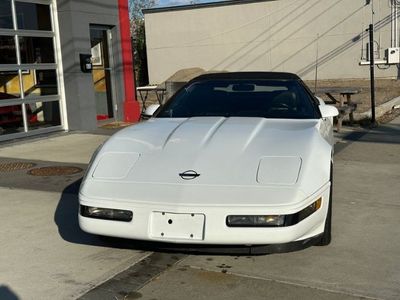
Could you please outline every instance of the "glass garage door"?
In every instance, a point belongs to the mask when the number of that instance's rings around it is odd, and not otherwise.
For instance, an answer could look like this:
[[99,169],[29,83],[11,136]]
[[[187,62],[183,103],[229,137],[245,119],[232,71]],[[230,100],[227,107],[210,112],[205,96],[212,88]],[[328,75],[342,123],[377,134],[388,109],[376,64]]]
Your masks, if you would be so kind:
[[60,113],[60,97],[58,81],[53,22],[51,11],[51,1],[30,1],[0,0],[0,140],[62,129]]

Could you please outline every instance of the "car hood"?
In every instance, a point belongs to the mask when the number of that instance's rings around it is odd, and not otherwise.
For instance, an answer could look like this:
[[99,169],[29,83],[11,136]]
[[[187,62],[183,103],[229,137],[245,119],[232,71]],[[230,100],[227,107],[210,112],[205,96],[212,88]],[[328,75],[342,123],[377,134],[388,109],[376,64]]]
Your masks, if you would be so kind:
[[109,139],[96,156],[89,171],[85,185],[81,191],[88,196],[94,194],[98,197],[107,194],[107,186],[119,186],[120,192],[114,187],[113,197],[125,197],[128,183],[131,188],[128,198],[147,199],[153,195],[159,199],[161,190],[169,201],[181,197],[184,190],[195,198],[205,190],[215,194],[225,189],[228,193],[222,197],[229,197],[229,191],[245,191],[261,194],[253,198],[261,199],[266,192],[290,193],[285,197],[304,197],[313,193],[329,181],[329,165],[331,153],[331,145],[319,134],[320,120],[293,120],[254,118],[195,117],[184,119],[157,118],[122,130]]

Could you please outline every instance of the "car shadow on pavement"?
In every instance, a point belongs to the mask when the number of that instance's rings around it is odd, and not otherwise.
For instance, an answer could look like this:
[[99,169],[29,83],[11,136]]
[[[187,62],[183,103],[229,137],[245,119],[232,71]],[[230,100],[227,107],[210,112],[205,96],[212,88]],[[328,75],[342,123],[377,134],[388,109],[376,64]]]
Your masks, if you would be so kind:
[[396,124],[382,124],[372,128],[364,128],[359,130],[355,130],[352,132],[343,136],[340,141],[335,144],[335,153],[337,154],[342,151],[354,142],[365,143],[369,143],[392,144],[400,144],[400,126]]
[[78,220],[79,204],[79,200],[78,196],[79,192],[79,188],[82,180],[82,178],[65,187],[62,193],[54,215],[54,220],[58,228],[59,233],[62,239],[70,243],[113,248],[117,248],[141,250],[151,250],[141,245],[137,245],[132,240],[104,237],[87,233],[80,229]]
[[78,220],[79,202],[78,193],[79,195],[79,189],[82,179],[79,179],[65,188],[62,193],[54,215],[54,220],[58,228],[59,233],[63,240],[71,243],[96,246],[101,246],[111,248],[133,249],[137,250],[154,251],[160,250],[152,244],[154,243],[124,239],[100,236],[86,233],[80,229]]
[[95,245],[102,245],[101,240],[97,236],[88,234],[84,232],[79,228],[78,219],[78,214],[79,204],[78,197],[79,187],[82,180],[83,179],[79,179],[66,187],[63,191],[56,209],[54,217],[55,222],[58,227],[59,234],[64,240],[69,242],[78,244]]
[[0,299],[5,300],[18,300],[19,298],[9,287],[4,285],[0,285]]
[[400,126],[396,124],[384,124],[376,127],[370,130],[367,135],[363,136],[360,138],[360,142],[374,143],[393,144],[400,144]]

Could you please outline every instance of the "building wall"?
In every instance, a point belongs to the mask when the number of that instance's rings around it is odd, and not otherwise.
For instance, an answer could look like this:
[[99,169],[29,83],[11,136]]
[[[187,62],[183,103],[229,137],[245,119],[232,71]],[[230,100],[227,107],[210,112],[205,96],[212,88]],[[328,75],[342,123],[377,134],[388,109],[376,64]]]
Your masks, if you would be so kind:
[[95,94],[94,85],[91,73],[81,73],[79,53],[90,54],[91,50],[89,24],[111,26],[113,55],[115,69],[112,71],[115,79],[113,92],[118,109],[116,118],[121,120],[124,97],[122,66],[122,60],[121,56],[118,8],[118,0],[57,0],[57,7],[59,26],[60,46],[62,59],[63,79],[65,89],[65,93],[67,116],[69,129],[90,130],[97,128]]
[[[220,6],[205,6],[194,9],[174,10],[148,10],[145,14],[146,33],[150,83],[161,83],[178,70],[187,68],[198,67],[208,70],[249,71],[284,71],[298,73],[303,79],[314,79],[318,52],[318,78],[326,79],[369,78],[369,66],[359,66],[360,60],[366,59],[368,36],[366,30],[371,22],[371,7],[366,0],[267,0],[250,3]],[[384,49],[390,47],[391,31],[391,9],[388,0],[374,1],[376,30],[375,39],[380,48],[379,57],[384,58]],[[394,65],[385,70],[377,69],[376,74],[378,78],[398,78],[398,67]]]

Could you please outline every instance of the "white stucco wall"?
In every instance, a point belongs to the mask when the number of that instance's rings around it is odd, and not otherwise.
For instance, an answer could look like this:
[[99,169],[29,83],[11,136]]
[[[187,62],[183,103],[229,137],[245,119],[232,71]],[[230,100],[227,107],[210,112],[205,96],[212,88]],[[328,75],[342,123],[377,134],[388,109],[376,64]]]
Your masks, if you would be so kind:
[[[150,11],[145,14],[146,33],[150,83],[161,83],[179,69],[198,67],[209,70],[246,71],[285,71],[297,73],[304,79],[314,79],[317,50],[319,54],[318,75],[319,79],[362,78],[369,78],[369,66],[359,66],[360,60],[366,56],[366,46],[368,42],[368,32],[365,31],[371,21],[371,7],[366,0],[277,0],[225,6],[213,6],[194,9],[163,11]],[[374,1],[376,30],[375,39],[380,47],[380,57],[384,58],[384,49],[390,47],[391,29],[390,19],[391,9],[388,0]],[[397,65],[385,70],[377,69],[377,78],[397,78],[398,72]]]

